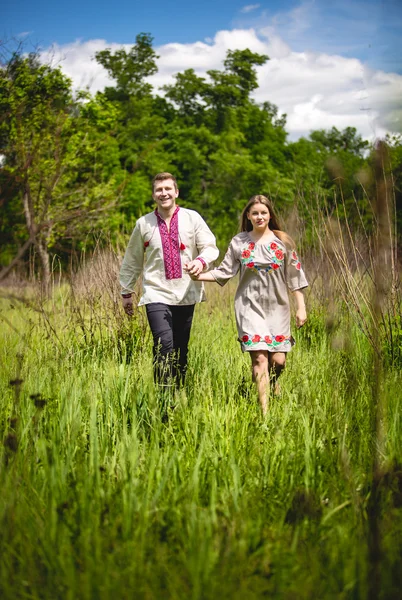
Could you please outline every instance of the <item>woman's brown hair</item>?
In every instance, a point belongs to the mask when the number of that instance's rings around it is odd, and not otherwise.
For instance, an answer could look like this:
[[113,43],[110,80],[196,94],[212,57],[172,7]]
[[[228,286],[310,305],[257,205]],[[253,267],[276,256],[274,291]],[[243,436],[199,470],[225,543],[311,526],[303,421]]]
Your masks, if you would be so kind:
[[261,194],[252,196],[243,210],[240,221],[240,232],[250,232],[253,228],[252,224],[247,215],[251,209],[256,204],[262,204],[267,207],[270,217],[268,226],[275,234],[282,241],[292,250],[295,246],[294,242],[288,234],[282,230],[279,219],[276,214],[271,200]]

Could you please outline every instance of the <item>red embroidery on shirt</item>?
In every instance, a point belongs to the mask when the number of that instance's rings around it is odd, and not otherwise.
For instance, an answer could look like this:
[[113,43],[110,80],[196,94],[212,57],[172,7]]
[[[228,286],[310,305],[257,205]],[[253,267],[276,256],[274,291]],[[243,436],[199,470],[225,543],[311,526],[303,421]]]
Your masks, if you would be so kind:
[[182,278],[182,269],[180,251],[179,233],[178,226],[178,215],[179,207],[177,206],[170,220],[170,227],[169,231],[166,224],[158,212],[156,208],[155,212],[162,243],[163,256],[165,272],[165,276],[167,280]]

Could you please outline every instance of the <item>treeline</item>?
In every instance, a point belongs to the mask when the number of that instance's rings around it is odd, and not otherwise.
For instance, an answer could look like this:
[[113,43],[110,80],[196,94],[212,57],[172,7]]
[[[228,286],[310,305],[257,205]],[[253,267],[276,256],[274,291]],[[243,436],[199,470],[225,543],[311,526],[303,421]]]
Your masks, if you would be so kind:
[[[4,46],[0,74],[0,107],[1,277],[5,277],[15,265],[23,263],[32,247],[45,281],[50,276],[52,255],[57,254],[65,265],[71,253],[90,247],[105,232],[115,243],[121,234],[129,232],[138,217],[152,208],[150,180],[157,171],[170,171],[176,175],[180,186],[180,203],[201,213],[214,231],[222,249],[237,229],[239,212],[252,194],[263,193],[271,197],[282,215],[295,210],[306,235],[313,242],[312,220],[317,210],[337,211],[353,228],[371,228],[373,216],[371,203],[375,195],[375,179],[372,166],[374,149],[352,128],[314,131],[307,137],[294,142],[287,141],[286,116],[279,116],[277,107],[269,102],[258,104],[251,97],[258,86],[256,68],[269,60],[269,56],[256,54],[247,49],[228,51],[222,70],[209,70],[207,78],[199,77],[192,68],[177,74],[173,83],[155,91],[147,79],[157,72],[157,58],[150,35],[141,33],[130,51],[120,49],[113,53],[109,49],[96,53],[95,60],[105,68],[115,85],[93,95],[84,90],[74,94],[71,80],[57,67],[41,64],[37,53],[24,54],[20,48],[7,54]],[[387,138],[388,156],[384,169],[385,176],[392,172],[398,221],[401,217],[402,141],[400,137]]]

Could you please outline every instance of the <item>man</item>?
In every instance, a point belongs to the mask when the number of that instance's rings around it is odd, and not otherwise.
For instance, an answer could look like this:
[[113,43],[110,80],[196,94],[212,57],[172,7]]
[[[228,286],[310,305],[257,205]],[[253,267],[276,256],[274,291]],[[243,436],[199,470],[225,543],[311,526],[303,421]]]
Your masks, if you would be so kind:
[[138,305],[145,305],[149,324],[153,335],[154,375],[157,382],[162,385],[168,386],[174,383],[178,385],[184,381],[187,365],[188,346],[195,304],[206,299],[203,284],[190,278],[210,268],[219,253],[214,236],[201,216],[195,211],[179,207],[176,203],[179,193],[176,180],[170,173],[158,173],[153,180],[153,198],[157,206],[155,211],[139,218],[133,231],[121,266],[120,279],[123,307],[128,316],[133,314],[133,304],[132,293],[138,277],[142,274],[142,295]]

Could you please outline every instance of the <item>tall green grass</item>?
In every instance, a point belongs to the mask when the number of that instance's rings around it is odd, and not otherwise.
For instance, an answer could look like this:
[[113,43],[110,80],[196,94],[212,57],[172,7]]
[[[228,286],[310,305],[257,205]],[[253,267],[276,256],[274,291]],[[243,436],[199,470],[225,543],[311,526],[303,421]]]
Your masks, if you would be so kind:
[[[23,303],[11,295],[0,303],[1,406],[0,417],[2,444],[0,460],[0,597],[5,598],[49,599],[164,598],[173,599],[364,598],[368,595],[369,565],[367,534],[373,448],[377,442],[371,420],[372,392],[375,376],[372,344],[350,311],[334,300],[330,308],[309,296],[309,323],[296,334],[296,342],[281,380],[282,395],[272,399],[268,418],[262,419],[252,382],[248,356],[239,351],[233,313],[233,285],[220,290],[208,287],[208,303],[197,306],[191,340],[187,382],[166,419],[152,380],[151,340],[141,308],[132,322],[123,315],[112,292],[61,286],[51,299],[41,304],[27,294]],[[394,598],[401,586],[402,480],[401,371],[391,363],[383,372],[380,389],[386,410],[383,416],[386,435],[381,458],[383,467],[380,485],[381,597]]]

